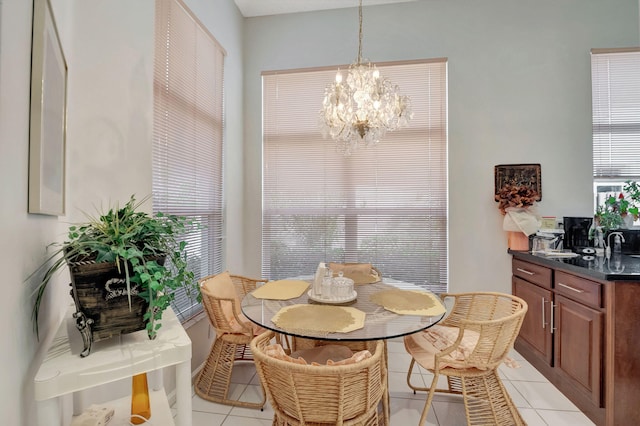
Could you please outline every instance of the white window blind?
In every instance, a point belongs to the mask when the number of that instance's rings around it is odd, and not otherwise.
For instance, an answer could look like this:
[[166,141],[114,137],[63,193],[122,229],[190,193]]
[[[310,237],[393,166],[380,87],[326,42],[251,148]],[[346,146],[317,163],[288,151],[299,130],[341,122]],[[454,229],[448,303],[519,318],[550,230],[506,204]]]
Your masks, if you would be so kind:
[[631,50],[611,51],[593,50],[591,55],[592,71],[593,133],[593,172],[595,178],[640,179],[640,49]]
[[446,59],[388,64],[376,64],[382,74],[400,87],[401,92],[411,97],[414,116],[408,127],[389,133],[375,147],[357,150],[350,158],[336,152],[334,140],[323,139],[318,126],[318,119],[325,86],[335,79],[336,68],[263,73],[263,198],[262,275],[271,279],[313,274],[319,261],[371,262],[386,276],[442,291],[447,287],[447,67]]
[[[188,262],[197,279],[220,271],[222,267],[223,195],[223,70],[225,51],[187,8],[181,0],[156,0],[156,47],[154,73],[153,192],[153,210],[187,217],[202,226],[181,237],[187,242]],[[203,309],[193,297],[188,297],[184,291],[178,291],[172,306],[183,322]]]

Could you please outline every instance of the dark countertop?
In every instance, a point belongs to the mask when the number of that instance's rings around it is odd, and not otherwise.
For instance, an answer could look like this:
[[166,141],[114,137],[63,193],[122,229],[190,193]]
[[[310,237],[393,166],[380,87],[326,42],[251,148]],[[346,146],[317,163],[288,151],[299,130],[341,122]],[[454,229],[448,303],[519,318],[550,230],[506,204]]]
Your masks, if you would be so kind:
[[588,256],[580,255],[576,257],[568,258],[546,257],[548,256],[537,254],[532,254],[526,251],[519,251],[509,250],[508,252],[516,259],[542,264],[556,269],[579,273],[599,280],[616,281],[636,281],[640,282],[640,257],[634,257],[624,254],[614,254],[608,259],[604,256]]

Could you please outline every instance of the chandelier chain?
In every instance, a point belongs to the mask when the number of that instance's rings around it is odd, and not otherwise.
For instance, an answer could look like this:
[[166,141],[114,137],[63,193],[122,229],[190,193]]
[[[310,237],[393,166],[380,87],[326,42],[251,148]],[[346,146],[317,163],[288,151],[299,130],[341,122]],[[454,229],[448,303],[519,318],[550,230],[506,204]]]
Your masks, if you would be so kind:
[[362,4],[362,0],[359,0],[359,29],[358,50],[357,65],[360,65],[362,60],[362,50],[363,28],[363,21]]

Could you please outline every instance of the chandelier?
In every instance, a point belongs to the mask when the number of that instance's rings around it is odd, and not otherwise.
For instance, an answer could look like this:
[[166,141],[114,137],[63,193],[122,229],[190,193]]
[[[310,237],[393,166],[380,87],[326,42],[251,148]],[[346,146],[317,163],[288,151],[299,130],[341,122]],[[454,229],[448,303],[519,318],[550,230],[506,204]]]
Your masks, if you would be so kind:
[[374,64],[362,58],[362,0],[359,0],[359,29],[358,54],[356,62],[351,64],[345,81],[338,69],[335,81],[326,87],[320,117],[320,128],[325,137],[329,136],[336,141],[336,149],[348,157],[360,145],[371,146],[377,144],[387,131],[392,131],[407,125],[412,116],[410,98],[400,95],[398,86],[393,84],[389,79],[382,76]]

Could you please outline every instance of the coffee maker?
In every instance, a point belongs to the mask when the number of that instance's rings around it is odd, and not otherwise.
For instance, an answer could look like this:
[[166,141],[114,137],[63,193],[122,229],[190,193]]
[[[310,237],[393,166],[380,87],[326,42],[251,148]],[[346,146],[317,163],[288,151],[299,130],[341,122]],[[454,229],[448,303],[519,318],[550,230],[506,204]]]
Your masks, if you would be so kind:
[[589,231],[592,225],[593,219],[592,217],[563,217],[565,236],[564,246],[566,249],[570,249],[578,253],[583,248],[593,246],[589,239]]

